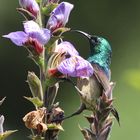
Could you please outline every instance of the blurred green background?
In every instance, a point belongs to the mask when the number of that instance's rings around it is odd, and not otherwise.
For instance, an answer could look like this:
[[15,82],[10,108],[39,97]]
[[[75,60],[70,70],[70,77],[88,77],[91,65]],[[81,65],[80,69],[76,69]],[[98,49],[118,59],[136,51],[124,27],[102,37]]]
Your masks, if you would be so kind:
[[[140,100],[140,63],[139,59],[140,55],[140,0],[90,0],[85,1],[83,0],[68,0],[75,5],[75,7],[71,14],[68,25],[67,26],[75,29],[79,29],[89,33],[102,36],[108,39],[113,49],[113,55],[111,68],[112,72],[112,80],[116,82],[116,86],[113,94],[115,98],[114,104],[120,114],[121,122],[120,128],[115,120],[115,122],[112,131],[110,140],[140,140],[140,135],[139,131],[140,125]],[[22,121],[22,117],[29,111],[33,110],[33,106],[24,99],[23,96],[30,96],[31,94],[26,81],[27,71],[34,71],[38,74],[38,69],[34,63],[29,59],[27,58],[28,54],[22,47],[17,47],[10,42],[10,41],[0,37],[0,99],[5,96],[8,98],[0,108],[0,114],[4,114],[5,118],[6,118],[4,128],[7,129],[18,129],[19,131],[11,136],[8,140],[27,140],[26,136],[30,134],[30,131],[26,129]],[[15,11],[18,6],[18,0],[0,0],[0,36],[13,31],[22,30],[22,22],[23,18]],[[79,106],[79,98],[71,85],[63,83],[59,91],[58,100],[60,101],[60,105],[65,111],[66,115],[71,113]],[[78,125],[79,124],[83,127],[89,125],[82,115],[64,121],[64,126],[65,132],[60,132],[60,140],[83,140],[82,135],[79,130]],[[65,39],[71,41],[85,58],[87,57],[89,49],[87,40],[77,34],[67,33]],[[82,113],[86,114],[87,112]]]

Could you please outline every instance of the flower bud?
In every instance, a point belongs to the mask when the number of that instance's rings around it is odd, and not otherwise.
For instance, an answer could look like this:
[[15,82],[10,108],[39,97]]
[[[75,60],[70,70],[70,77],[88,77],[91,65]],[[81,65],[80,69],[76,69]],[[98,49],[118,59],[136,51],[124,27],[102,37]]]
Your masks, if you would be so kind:
[[64,27],[68,21],[70,13],[74,6],[71,4],[67,2],[63,2],[59,4],[52,12],[47,24],[47,28],[53,32],[54,31],[59,28]]
[[41,83],[40,79],[36,76],[34,72],[28,72],[27,81],[29,85],[31,91],[33,95],[33,97],[37,97],[41,100],[43,100],[43,92]]
[[37,0],[19,0],[19,2],[20,6],[27,10],[31,13],[36,17],[37,17],[39,10],[39,6],[36,1]]

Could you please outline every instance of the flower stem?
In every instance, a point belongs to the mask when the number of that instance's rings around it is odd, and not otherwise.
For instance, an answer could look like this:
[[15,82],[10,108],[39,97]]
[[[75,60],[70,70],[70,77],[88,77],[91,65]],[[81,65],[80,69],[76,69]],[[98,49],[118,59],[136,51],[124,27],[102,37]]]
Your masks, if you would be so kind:
[[42,20],[42,16],[41,12],[42,8],[43,5],[42,0],[40,0],[40,8],[37,20],[38,20],[38,25],[39,23],[40,27],[43,27]]
[[[43,98],[44,105],[47,109],[47,111],[51,110],[52,105],[53,105],[58,91],[59,85],[60,84],[53,84],[55,85],[51,87],[47,85],[46,86],[46,81],[47,77],[46,68],[47,68],[46,59],[48,55],[48,53],[46,53],[47,49],[46,50],[44,46],[43,45],[44,49],[40,57],[41,58],[40,65],[40,79],[43,91],[43,95],[41,95],[42,100]],[[46,4],[47,0],[40,0],[40,10],[37,21],[41,28],[45,27],[45,22],[44,18],[45,18],[41,13],[42,8],[45,2]],[[58,134],[54,131],[56,130],[47,130],[44,134],[44,140],[58,140]],[[47,125],[47,114],[45,118],[45,122]],[[54,44],[57,45],[57,43]],[[51,47],[50,45],[49,47]]]
[[40,66],[40,79],[42,86],[43,91],[43,95],[41,96],[44,96],[45,92],[45,83],[46,75],[46,71],[45,58],[45,48],[42,53],[41,60],[42,58]]

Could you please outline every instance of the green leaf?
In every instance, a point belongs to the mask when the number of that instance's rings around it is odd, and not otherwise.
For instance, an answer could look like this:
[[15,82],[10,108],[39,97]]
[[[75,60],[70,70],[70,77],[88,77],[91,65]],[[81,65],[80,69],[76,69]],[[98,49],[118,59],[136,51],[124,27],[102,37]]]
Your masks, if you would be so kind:
[[42,8],[42,13],[47,16],[50,16],[50,13],[59,5],[55,3],[51,3],[47,5],[45,5],[47,6]]
[[43,101],[42,101],[37,97],[25,97],[24,95],[24,98],[31,102],[31,104],[32,102],[34,106],[37,107],[41,107],[43,105]]
[[5,133],[0,134],[0,140],[4,140],[9,136],[18,130],[9,130],[7,131],[3,132]]
[[48,129],[53,130],[59,130],[64,131],[63,127],[59,124],[51,123],[52,124],[47,124]]

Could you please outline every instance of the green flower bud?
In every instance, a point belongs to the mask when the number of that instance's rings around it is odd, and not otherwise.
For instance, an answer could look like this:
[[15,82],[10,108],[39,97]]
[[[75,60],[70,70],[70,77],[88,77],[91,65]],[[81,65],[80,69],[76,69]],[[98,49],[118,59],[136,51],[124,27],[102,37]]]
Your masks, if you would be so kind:
[[34,72],[28,72],[27,81],[28,83],[33,96],[33,97],[37,97],[41,100],[43,100],[43,92],[42,85],[40,79],[36,76]]

